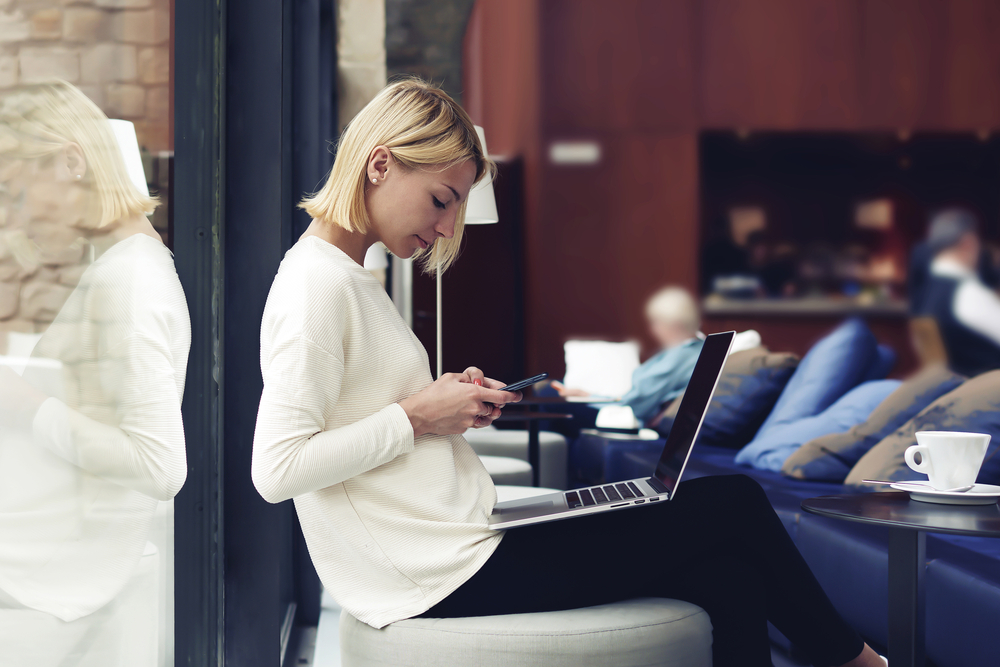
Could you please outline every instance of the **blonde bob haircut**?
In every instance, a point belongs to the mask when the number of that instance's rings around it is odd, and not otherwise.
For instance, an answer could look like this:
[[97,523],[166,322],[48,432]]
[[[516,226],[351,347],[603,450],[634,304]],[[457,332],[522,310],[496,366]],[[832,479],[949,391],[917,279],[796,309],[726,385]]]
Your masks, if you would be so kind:
[[129,178],[123,155],[107,117],[90,99],[74,86],[60,79],[22,87],[4,96],[0,104],[0,158],[7,160],[37,160],[52,157],[71,142],[80,147],[86,161],[86,174],[81,183],[90,187],[95,196],[91,210],[76,226],[81,228],[100,229],[122,219],[151,213],[157,205],[157,199],[139,191]]
[[[368,160],[376,147],[384,145],[402,168],[442,171],[467,160],[472,160],[476,169],[474,184],[495,171],[495,165],[485,155],[472,122],[464,110],[442,90],[419,79],[407,78],[389,84],[350,121],[338,143],[335,161],[325,185],[316,193],[306,198],[299,204],[312,218],[359,233],[366,233],[371,225],[365,202],[368,180],[366,174]],[[460,204],[453,238],[437,239],[430,249],[418,251],[414,256],[428,273],[447,269],[459,254],[463,233],[467,200]]]

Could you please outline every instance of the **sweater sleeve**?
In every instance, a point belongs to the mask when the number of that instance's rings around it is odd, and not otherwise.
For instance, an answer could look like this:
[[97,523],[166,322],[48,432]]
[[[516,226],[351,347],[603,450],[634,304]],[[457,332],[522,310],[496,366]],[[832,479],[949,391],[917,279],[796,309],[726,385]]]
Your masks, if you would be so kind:
[[1000,346],[1000,299],[997,294],[976,280],[965,280],[960,285],[955,295],[953,307],[953,315],[962,323]]
[[252,477],[257,490],[266,501],[275,503],[334,485],[377,467],[413,450],[414,444],[413,430],[405,411],[397,404],[391,404],[368,416],[343,427],[326,430],[324,414],[335,410],[340,398],[344,373],[343,361],[305,336],[299,335],[283,343],[271,353],[259,408],[253,447]]
[[169,344],[141,334],[133,334],[113,348],[85,379],[103,385],[101,395],[107,397],[103,404],[88,406],[88,411],[103,416],[100,420],[71,408],[56,398],[47,398],[34,417],[32,424],[35,442],[83,469],[105,479],[160,500],[170,500],[180,490],[186,478],[186,453],[180,401]]

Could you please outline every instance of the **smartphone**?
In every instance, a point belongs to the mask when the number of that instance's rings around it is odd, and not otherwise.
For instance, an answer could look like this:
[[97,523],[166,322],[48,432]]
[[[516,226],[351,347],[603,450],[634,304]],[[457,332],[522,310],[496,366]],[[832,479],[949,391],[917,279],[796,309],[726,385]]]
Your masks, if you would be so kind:
[[511,384],[499,389],[502,391],[516,392],[528,387],[533,384],[547,378],[549,373],[542,373],[540,374]]

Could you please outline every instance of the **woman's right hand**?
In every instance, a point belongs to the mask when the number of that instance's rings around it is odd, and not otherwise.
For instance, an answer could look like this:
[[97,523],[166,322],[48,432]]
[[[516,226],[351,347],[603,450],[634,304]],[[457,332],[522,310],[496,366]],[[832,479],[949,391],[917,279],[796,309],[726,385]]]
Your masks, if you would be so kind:
[[[518,402],[521,397],[520,392],[503,392],[487,385],[504,385],[496,381],[481,377],[481,372],[471,368],[462,374],[450,373],[444,375],[423,390],[399,402],[408,416],[416,437],[429,433],[441,435],[462,434],[469,428],[486,426],[499,416],[501,410],[507,402]],[[478,378],[485,386],[479,386],[473,382]]]

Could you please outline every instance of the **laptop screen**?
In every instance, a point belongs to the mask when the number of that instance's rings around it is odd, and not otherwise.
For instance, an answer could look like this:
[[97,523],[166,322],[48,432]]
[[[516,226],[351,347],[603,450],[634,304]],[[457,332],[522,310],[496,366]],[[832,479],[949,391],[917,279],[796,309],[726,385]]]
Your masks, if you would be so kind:
[[672,497],[699,431],[733,341],[736,332],[730,331],[707,336],[690,380],[681,400],[679,408],[655,471],[655,477],[667,487]]

